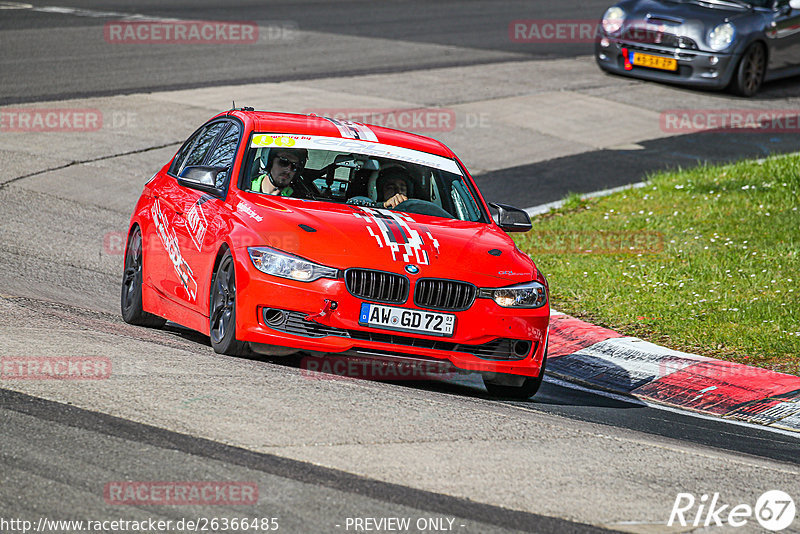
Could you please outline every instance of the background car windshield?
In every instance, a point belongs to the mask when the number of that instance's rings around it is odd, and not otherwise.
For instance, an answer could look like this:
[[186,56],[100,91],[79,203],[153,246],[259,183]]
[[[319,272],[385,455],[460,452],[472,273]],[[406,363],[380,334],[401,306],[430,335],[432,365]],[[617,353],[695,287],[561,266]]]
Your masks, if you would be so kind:
[[[383,207],[383,203],[395,194],[404,194],[409,200],[396,207],[398,211],[443,217],[467,221],[488,222],[476,199],[476,194],[468,182],[461,175],[415,162],[350,152],[308,149],[306,162],[292,182],[291,197],[322,201],[377,207]],[[265,148],[250,147],[245,155],[243,183],[243,189],[253,192],[252,184],[261,182],[258,177],[265,176],[277,156],[287,150],[273,147]]]
[[[744,2],[756,7],[769,7],[773,5],[773,0],[713,0],[712,3],[717,4],[741,4]],[[686,2],[696,3],[700,3],[700,0],[683,0]],[[779,2],[788,4],[788,1],[784,2]],[[664,3],[670,3],[669,1]]]

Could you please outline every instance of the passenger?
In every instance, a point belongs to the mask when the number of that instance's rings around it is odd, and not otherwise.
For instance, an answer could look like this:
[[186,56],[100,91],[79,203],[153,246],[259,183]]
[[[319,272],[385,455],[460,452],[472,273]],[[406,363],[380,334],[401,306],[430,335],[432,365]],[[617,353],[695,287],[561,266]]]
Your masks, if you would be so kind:
[[271,195],[291,196],[294,191],[291,185],[292,181],[302,172],[308,157],[308,151],[304,149],[290,149],[279,148],[270,150],[265,172],[252,181],[251,190]]
[[394,166],[381,171],[376,183],[379,194],[379,201],[383,202],[385,207],[392,208],[409,199],[408,195],[412,193],[412,178],[406,169],[398,166]]

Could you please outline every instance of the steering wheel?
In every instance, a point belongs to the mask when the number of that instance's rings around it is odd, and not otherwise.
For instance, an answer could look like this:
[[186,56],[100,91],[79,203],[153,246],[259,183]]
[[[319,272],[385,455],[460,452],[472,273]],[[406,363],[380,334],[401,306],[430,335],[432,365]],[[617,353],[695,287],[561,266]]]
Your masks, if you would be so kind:
[[345,204],[351,205],[367,207],[380,208],[384,207],[383,203],[379,203],[374,201],[370,198],[365,196],[354,196],[347,200]]

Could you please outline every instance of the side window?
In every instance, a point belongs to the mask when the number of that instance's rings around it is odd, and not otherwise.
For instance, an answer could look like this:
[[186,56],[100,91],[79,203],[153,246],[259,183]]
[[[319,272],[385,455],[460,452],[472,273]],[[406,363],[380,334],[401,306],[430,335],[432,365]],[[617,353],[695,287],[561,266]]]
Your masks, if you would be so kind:
[[206,130],[205,129],[198,131],[184,144],[176,155],[168,172],[173,175],[178,175],[188,154],[200,135]]
[[238,123],[231,123],[230,127],[222,137],[220,141],[208,157],[206,165],[218,167],[228,167],[228,171],[217,174],[216,186],[220,188],[224,186],[234,158],[238,145],[240,129]]
[[197,138],[188,151],[185,159],[180,166],[176,168],[176,174],[179,174],[185,166],[201,165],[205,156],[216,137],[227,124],[223,122],[219,122],[211,125],[199,134]]

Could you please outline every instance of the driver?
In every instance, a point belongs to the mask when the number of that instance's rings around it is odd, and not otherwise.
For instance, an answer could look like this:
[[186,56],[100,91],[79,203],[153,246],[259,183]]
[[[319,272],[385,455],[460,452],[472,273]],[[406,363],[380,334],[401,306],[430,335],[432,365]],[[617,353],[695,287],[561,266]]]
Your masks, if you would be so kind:
[[383,202],[384,206],[388,208],[394,208],[401,203],[407,200],[411,190],[412,178],[406,169],[402,167],[396,166],[387,168],[380,173],[376,183],[379,194],[379,201]]
[[251,190],[271,195],[291,196],[294,191],[290,184],[303,169],[308,157],[308,153],[306,149],[275,148],[270,150],[265,172],[252,181]]

